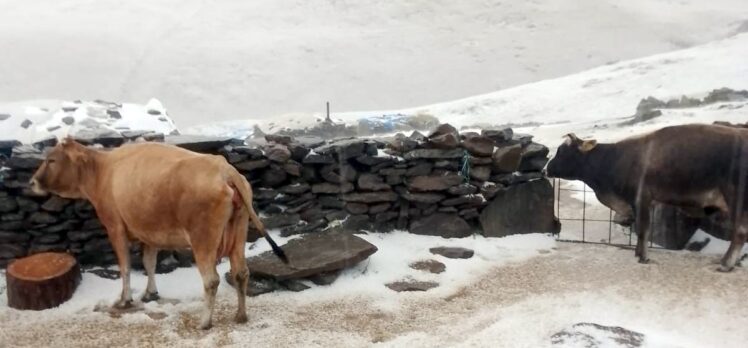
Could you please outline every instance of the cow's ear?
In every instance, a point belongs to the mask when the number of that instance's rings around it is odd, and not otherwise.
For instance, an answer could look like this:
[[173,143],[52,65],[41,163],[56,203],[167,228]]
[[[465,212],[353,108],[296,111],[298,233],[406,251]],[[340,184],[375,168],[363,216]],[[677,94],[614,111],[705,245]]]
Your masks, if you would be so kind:
[[597,144],[597,141],[593,139],[591,140],[587,140],[582,142],[579,146],[580,151],[584,152],[588,152],[592,150]]
[[580,139],[573,133],[570,133],[564,136],[565,140],[566,138],[565,143],[568,145],[576,144],[580,143]]

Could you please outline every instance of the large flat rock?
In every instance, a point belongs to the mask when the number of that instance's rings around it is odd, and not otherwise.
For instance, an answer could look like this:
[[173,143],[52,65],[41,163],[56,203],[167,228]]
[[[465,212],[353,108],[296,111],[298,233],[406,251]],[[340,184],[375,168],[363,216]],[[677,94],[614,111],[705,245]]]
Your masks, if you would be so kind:
[[344,232],[328,232],[309,234],[297,239],[292,240],[282,247],[290,261],[290,265],[283,264],[271,251],[246,259],[250,272],[257,276],[269,277],[278,280],[283,280],[305,278],[319,274],[338,270],[352,266],[364,260],[377,251],[377,247],[357,236]]

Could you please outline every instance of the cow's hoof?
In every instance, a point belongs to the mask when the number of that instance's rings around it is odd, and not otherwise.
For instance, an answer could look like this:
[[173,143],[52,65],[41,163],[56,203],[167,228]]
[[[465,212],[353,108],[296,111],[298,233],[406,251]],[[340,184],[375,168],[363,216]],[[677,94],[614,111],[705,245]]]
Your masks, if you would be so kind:
[[725,273],[731,272],[734,268],[734,266],[730,266],[720,265],[717,269],[717,271]]
[[246,313],[237,313],[234,319],[236,323],[238,323],[242,324],[247,322],[248,321],[248,317]]
[[210,321],[206,321],[208,322],[202,322],[198,327],[199,329],[204,330],[208,330],[212,328],[212,322]]
[[648,264],[650,263],[650,259],[647,258],[647,259],[640,258],[638,261],[638,263],[643,264]]
[[117,309],[122,309],[120,310],[132,308],[133,307],[133,303],[131,299],[129,300],[121,300],[115,303],[114,306]]
[[141,301],[141,302],[146,303],[159,300],[160,298],[158,292],[149,293],[147,292],[142,296]]

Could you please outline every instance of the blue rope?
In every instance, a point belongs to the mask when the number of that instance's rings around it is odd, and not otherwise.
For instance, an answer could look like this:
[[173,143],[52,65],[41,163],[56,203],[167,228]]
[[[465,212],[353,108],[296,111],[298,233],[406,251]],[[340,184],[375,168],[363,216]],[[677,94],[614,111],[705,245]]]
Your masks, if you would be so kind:
[[470,156],[467,150],[465,150],[462,159],[462,165],[459,173],[463,178],[464,183],[468,183],[470,178]]

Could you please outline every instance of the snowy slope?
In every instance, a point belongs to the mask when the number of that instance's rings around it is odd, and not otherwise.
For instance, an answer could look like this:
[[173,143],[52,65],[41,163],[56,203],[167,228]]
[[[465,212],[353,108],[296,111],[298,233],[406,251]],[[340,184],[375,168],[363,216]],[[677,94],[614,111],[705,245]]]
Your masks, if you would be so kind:
[[[426,113],[459,127],[536,123],[542,126],[518,128],[521,132],[533,134],[537,141],[553,147],[560,143],[562,135],[573,132],[581,136],[594,136],[604,141],[612,141],[669,124],[723,120],[738,122],[748,122],[748,108],[731,109],[713,105],[690,109],[664,110],[662,117],[634,126],[619,126],[620,122],[633,115],[639,100],[651,96],[666,100],[682,96],[702,97],[710,91],[719,88],[748,89],[748,32],[704,45],[645,58],[611,64],[564,77],[537,82],[464,99],[432,105],[400,110],[342,113],[334,113],[332,117],[353,124],[360,118],[375,115],[399,113],[411,114]],[[186,132],[207,132],[218,134],[242,127],[249,130],[254,123],[267,131],[273,124],[300,125],[307,126],[314,123],[320,114],[295,114],[268,120],[248,120],[187,128]]]
[[631,0],[543,0],[531,1],[475,0],[450,1],[444,0],[363,1],[339,0],[226,0],[220,1],[178,0],[124,1],[38,0],[0,0],[0,77],[0,102],[52,97],[66,99],[146,100],[154,95],[170,106],[176,122],[182,127],[213,121],[248,118],[267,118],[290,112],[324,110],[324,101],[331,101],[335,111],[402,108],[454,99],[564,75],[612,62],[688,47],[722,38],[747,27],[748,2],[741,0]]

